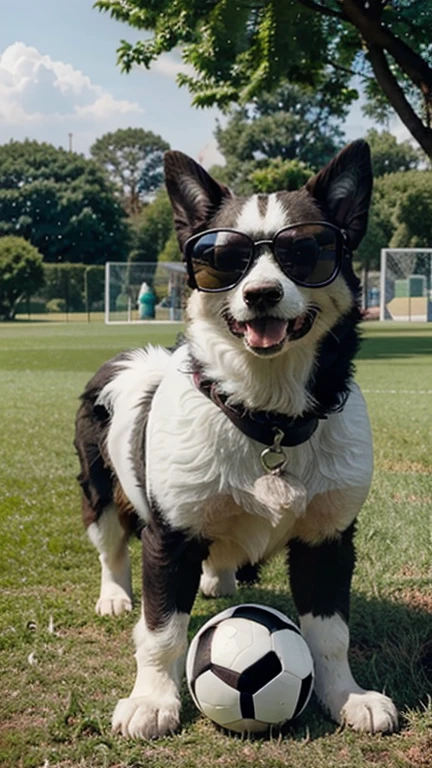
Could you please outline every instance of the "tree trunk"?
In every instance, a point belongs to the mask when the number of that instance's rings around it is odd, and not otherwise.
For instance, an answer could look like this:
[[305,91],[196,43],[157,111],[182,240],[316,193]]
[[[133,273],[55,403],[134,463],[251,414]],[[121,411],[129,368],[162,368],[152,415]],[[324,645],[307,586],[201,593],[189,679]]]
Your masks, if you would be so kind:
[[369,16],[356,0],[342,0],[343,13],[347,20],[355,26],[367,44],[376,46],[388,52],[417,87],[422,91],[424,97],[432,101],[432,70],[424,59],[404,42],[398,38],[387,28],[382,24],[380,19],[373,15]]
[[[424,59],[404,42],[395,36],[391,30],[381,23],[381,11],[378,5],[373,3],[368,10],[356,0],[341,0],[342,14],[345,19],[356,28],[367,46],[372,67],[377,81],[391,105],[411,134],[428,156],[432,158],[432,131],[429,125],[432,112],[432,70]],[[428,117],[427,126],[412,108],[391,70],[387,61],[386,52],[390,55],[415,86],[421,91]]]
[[422,121],[415,112],[404,95],[403,91],[390,69],[386,56],[382,49],[371,44],[368,48],[370,61],[377,81],[390,103],[408,130],[428,156],[432,159],[432,130],[424,125]]

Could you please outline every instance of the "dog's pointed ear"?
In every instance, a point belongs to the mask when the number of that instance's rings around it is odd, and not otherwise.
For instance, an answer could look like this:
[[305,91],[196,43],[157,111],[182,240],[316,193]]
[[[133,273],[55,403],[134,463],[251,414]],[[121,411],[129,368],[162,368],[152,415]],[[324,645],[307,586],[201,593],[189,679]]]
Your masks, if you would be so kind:
[[181,250],[188,237],[205,228],[207,224],[225,199],[232,196],[229,189],[212,178],[201,166],[188,156],[178,151],[167,151],[164,156],[165,183],[173,210],[175,227]]
[[348,145],[323,169],[308,181],[305,186],[307,190],[314,198],[332,223],[345,230],[348,236],[351,250],[355,250],[366,232],[372,187],[372,173],[370,151],[368,144],[362,140],[357,140]]

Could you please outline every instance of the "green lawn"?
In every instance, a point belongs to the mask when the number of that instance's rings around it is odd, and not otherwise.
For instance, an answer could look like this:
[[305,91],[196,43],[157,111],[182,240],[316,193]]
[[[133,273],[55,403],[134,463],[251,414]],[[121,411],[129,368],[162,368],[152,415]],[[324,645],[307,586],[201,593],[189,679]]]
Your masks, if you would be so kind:
[[[374,431],[376,467],[373,489],[361,516],[357,538],[358,560],[352,599],[352,665],[362,685],[377,686],[393,696],[402,713],[400,734],[384,737],[359,735],[335,726],[313,701],[296,723],[279,738],[252,741],[229,737],[197,714],[185,690],[182,732],[156,742],[128,742],[110,733],[110,717],[117,698],[129,694],[135,674],[131,633],[140,609],[121,619],[102,619],[93,614],[99,586],[99,566],[96,554],[81,527],[79,491],[75,479],[78,467],[72,446],[74,417],[79,393],[98,365],[121,349],[151,342],[172,344],[178,329],[168,325],[124,326],[50,322],[0,325],[0,587],[0,768],[150,767],[199,768],[204,764],[231,768],[286,767],[293,768],[365,768],[380,765],[398,768],[431,768],[432,756],[432,655],[431,522],[432,500],[432,326],[367,323],[356,376],[366,394]],[[267,565],[260,587],[241,589],[235,602],[253,601],[272,604],[296,618],[288,592],[282,558]],[[225,600],[207,601],[197,598],[191,624],[191,635],[213,614],[230,603]],[[139,546],[133,545],[135,581],[139,595]]]

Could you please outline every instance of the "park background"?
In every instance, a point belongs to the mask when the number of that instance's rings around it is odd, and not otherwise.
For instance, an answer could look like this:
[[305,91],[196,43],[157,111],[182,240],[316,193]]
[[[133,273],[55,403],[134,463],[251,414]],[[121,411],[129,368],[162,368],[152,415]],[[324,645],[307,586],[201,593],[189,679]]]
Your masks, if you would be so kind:
[[[385,738],[356,734],[332,724],[314,702],[284,734],[253,742],[229,737],[198,715],[185,689],[181,733],[154,743],[132,743],[110,734],[110,716],[116,699],[128,692],[134,676],[131,633],[139,611],[139,547],[133,549],[137,601],[133,614],[112,622],[94,615],[99,580],[97,559],[81,527],[72,426],[80,392],[99,364],[122,349],[147,343],[172,344],[183,325],[170,323],[170,278],[159,278],[168,265],[181,269],[168,201],[163,187],[162,156],[168,147],[185,151],[240,194],[298,188],[350,139],[365,138],[370,142],[375,180],[368,234],[355,255],[355,270],[366,280],[364,299],[370,310],[376,301],[381,248],[432,248],[432,43],[432,7],[428,0],[385,2],[378,0],[252,0],[246,3],[152,0],[99,0],[100,13],[89,0],[19,0],[2,4],[0,38],[0,379],[1,392],[0,500],[0,768],[161,767],[216,765],[236,768],[266,766],[362,768],[428,768],[432,763],[432,673],[431,570],[432,446],[430,422],[432,325],[365,322],[356,376],[365,393],[374,431],[376,471],[373,488],[360,520],[352,618],[352,666],[362,685],[386,689],[401,710],[401,732]],[[144,274],[156,296],[155,319],[141,324],[104,325],[106,262],[121,262],[124,270],[110,298],[123,319],[139,320],[138,294]],[[282,561],[267,565],[260,587],[242,589],[237,600],[267,603],[293,615]],[[190,634],[228,602],[197,599]],[[430,300],[430,271],[425,270],[424,290]],[[135,268],[143,271],[133,278],[134,296],[127,287]]]

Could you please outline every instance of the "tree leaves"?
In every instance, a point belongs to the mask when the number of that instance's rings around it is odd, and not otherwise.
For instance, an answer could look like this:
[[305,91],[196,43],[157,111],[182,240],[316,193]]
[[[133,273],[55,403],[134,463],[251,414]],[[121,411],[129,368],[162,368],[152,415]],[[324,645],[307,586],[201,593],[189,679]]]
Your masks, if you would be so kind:
[[0,319],[13,320],[16,306],[21,298],[32,295],[43,284],[44,276],[42,262],[42,255],[22,237],[10,236],[0,238]]
[[370,103],[374,105],[374,114],[384,118],[389,104],[397,113],[427,154],[432,157],[432,6],[429,0],[308,0],[161,0],[98,0],[95,7],[134,27],[152,32],[153,36],[132,45],[123,40],[118,52],[120,66],[128,72],[135,63],[148,66],[162,53],[181,47],[184,61],[193,67],[193,72],[178,74],[178,83],[189,88],[196,106],[214,105],[226,110],[232,103],[246,104],[264,92],[277,88],[282,79],[331,95],[335,110],[350,103],[358,97],[351,80],[355,74],[361,78]]
[[140,210],[142,202],[163,183],[163,153],[169,149],[169,144],[158,135],[140,128],[127,128],[108,133],[97,139],[90,149],[91,155],[101,166],[105,168],[112,181],[116,186],[124,203],[126,210],[131,214],[135,214]]
[[[238,193],[245,194],[255,191],[268,191],[276,189],[295,188],[296,180],[301,184],[308,176],[299,166],[288,165],[294,161],[316,171],[332,158],[342,145],[342,133],[339,121],[334,115],[326,97],[283,82],[273,93],[265,93],[256,98],[249,107],[237,107],[232,110],[225,126],[218,125],[215,133],[220,151],[225,156],[224,180]],[[345,108],[340,107],[339,115],[344,116]],[[275,186],[279,180],[281,186]]]
[[59,262],[105,263],[107,259],[124,260],[128,253],[128,233],[125,221],[125,213],[102,169],[93,161],[48,144],[28,141],[10,143],[0,146],[0,233],[19,235],[30,241],[43,255],[47,262]]

